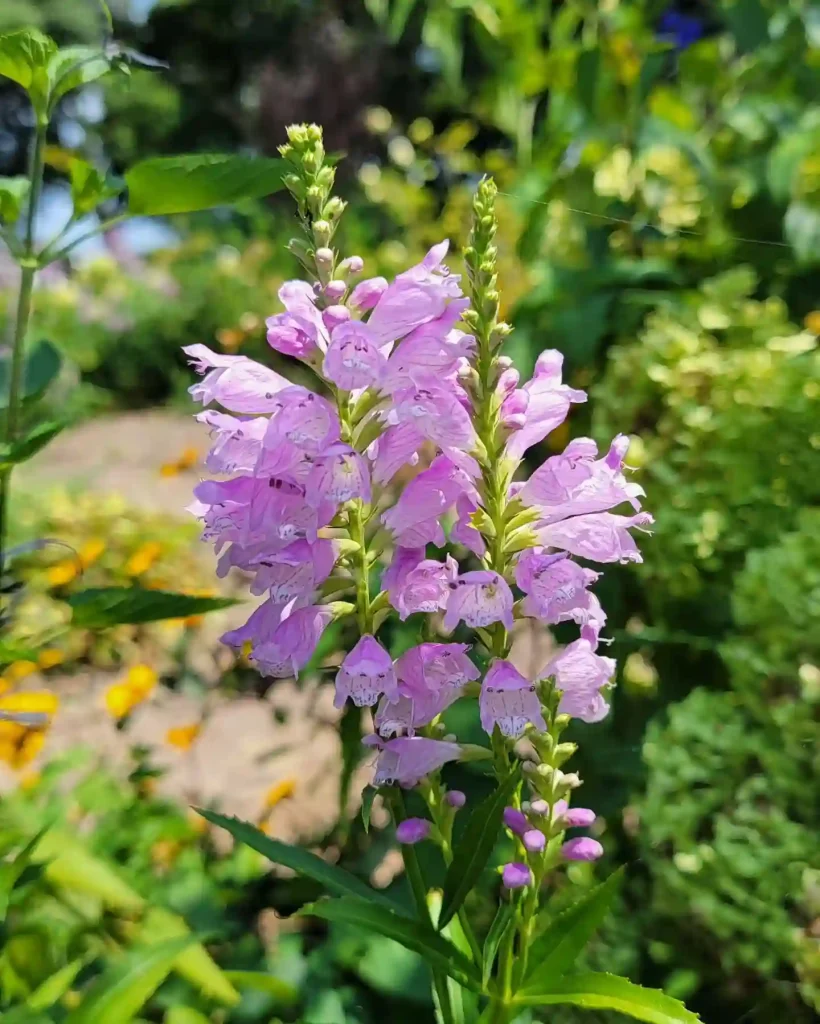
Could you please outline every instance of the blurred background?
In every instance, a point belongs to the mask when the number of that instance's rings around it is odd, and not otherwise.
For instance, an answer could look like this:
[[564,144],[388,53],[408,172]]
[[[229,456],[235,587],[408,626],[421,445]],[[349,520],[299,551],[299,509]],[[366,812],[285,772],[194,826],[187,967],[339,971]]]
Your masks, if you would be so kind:
[[[501,294],[514,331],[507,349],[524,377],[544,347],[563,351],[568,381],[591,395],[533,457],[538,462],[575,435],[631,435],[629,458],[657,521],[641,566],[608,570],[601,585],[620,669],[612,716],[580,736],[584,802],[602,814],[608,868],[630,866],[621,904],[589,952],[589,963],[683,997],[710,1024],[811,1022],[820,1008],[820,891],[817,710],[820,699],[820,371],[820,6],[801,0],[114,0],[115,37],[141,56],[130,73],[88,86],[62,103],[48,141],[46,189],[37,231],[45,242],[71,213],[63,172],[76,152],[114,174],[140,157],[191,151],[275,152],[291,121],[323,124],[329,150],[340,153],[339,190],[350,202],[341,233],[344,251],[362,255],[368,274],[395,275],[442,237],[464,244],[472,189],[484,172],[499,183]],[[47,685],[63,705],[50,734],[21,744],[0,733],[4,820],[29,823],[47,812],[77,831],[101,878],[113,864],[140,898],[183,915],[225,969],[274,971],[282,986],[246,993],[237,1008],[215,1011],[191,979],[174,978],[142,1014],[176,1023],[289,1020],[317,1024],[432,1021],[419,961],[404,949],[337,928],[317,935],[276,916],[303,901],[305,882],[269,875],[253,852],[225,850],[186,810],[189,803],[215,803],[287,839],[335,848],[386,886],[395,874],[386,833],[337,822],[356,765],[339,744],[321,651],[308,683],[268,685],[218,644],[218,634],[248,606],[209,617],[93,633],[68,626],[67,596],[81,573],[86,586],[128,583],[214,593],[213,558],[184,512],[208,442],[191,415],[182,345],[198,343],[276,363],[263,335],[280,283],[298,273],[284,246],[295,228],[287,196],[163,222],[137,220],[85,245],[43,274],[35,296],[33,338],[48,338],[64,359],[55,397],[76,424],[15,478],[13,526],[20,539],[49,535],[69,545],[33,557],[14,638],[38,653],[8,665],[0,686]],[[2,990],[25,993],[79,950],[94,950],[111,933],[118,909],[93,891],[69,914],[51,882],[31,895],[17,947],[9,943],[0,963]],[[105,27],[96,4],[79,0],[4,0],[0,31],[35,24],[62,43],[99,40]],[[0,175],[23,174],[32,118],[22,91],[0,80]],[[557,1009],[550,1024],[615,1024],[615,1016]],[[0,252],[0,318],[14,301],[15,269]],[[592,866],[575,865],[576,882],[592,884]]]

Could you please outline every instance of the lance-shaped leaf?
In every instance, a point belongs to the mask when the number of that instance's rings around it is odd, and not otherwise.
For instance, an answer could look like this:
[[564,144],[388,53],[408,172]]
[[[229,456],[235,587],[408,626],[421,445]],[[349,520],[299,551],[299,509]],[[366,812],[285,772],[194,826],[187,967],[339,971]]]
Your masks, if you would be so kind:
[[568,1004],[591,1010],[613,1010],[647,1024],[698,1024],[700,1017],[685,1008],[684,1004],[660,991],[641,987],[621,977],[603,973],[587,973],[567,976],[541,989],[525,989],[517,993],[513,1001],[517,1006],[538,1006]]
[[10,224],[16,223],[23,205],[26,200],[30,190],[30,180],[23,176],[14,176],[12,177],[0,177],[0,220]]
[[26,999],[26,1005],[29,1009],[39,1011],[45,1010],[57,1003],[71,988],[77,976],[88,961],[84,958],[79,958],[72,961],[52,974],[35,989]]
[[84,628],[105,628],[121,624],[138,624],[168,619],[183,618],[225,608],[237,603],[234,599],[204,597],[133,587],[92,588],[69,595],[68,603],[73,609],[73,625]]
[[[49,341],[41,340],[32,347],[26,356],[23,377],[23,398],[30,399],[42,394],[59,373],[62,361],[59,351]],[[9,358],[0,358],[0,410],[7,406],[11,368]]]
[[33,457],[64,429],[66,423],[55,421],[41,423],[36,426],[26,435],[9,444],[0,444],[0,467],[22,463]]
[[251,198],[262,198],[282,188],[283,161],[275,159],[223,154],[198,154],[184,156],[147,159],[132,166],[125,174],[128,191],[128,210],[135,215],[153,215],[183,213],[208,209]]
[[370,933],[376,932],[391,939],[422,956],[432,968],[446,973],[464,986],[474,991],[481,991],[480,969],[474,964],[450,942],[428,925],[412,919],[391,909],[353,897],[342,897],[337,899],[322,900],[304,907],[299,913],[313,915],[332,922],[357,925]]
[[604,883],[594,888],[550,923],[546,929],[530,946],[528,958],[530,968],[525,979],[525,987],[534,984],[542,985],[561,977],[571,968],[580,954],[608,914],[623,874],[623,868],[619,868]]
[[514,905],[511,901],[500,905],[485,939],[482,956],[482,982],[485,989],[488,985],[497,953],[501,942],[508,929],[514,920]]
[[299,997],[299,992],[292,984],[274,976],[261,971],[239,970],[230,970],[225,972],[228,979],[240,990],[245,989],[264,993],[272,997],[280,1004],[291,1005],[297,1002]]
[[443,928],[458,911],[467,895],[475,886],[487,863],[500,833],[504,809],[519,781],[519,774],[516,770],[472,812],[463,832],[453,851],[453,859],[448,869],[445,880],[439,928]]
[[239,842],[252,848],[273,862],[288,868],[319,883],[331,893],[346,896],[355,896],[398,912],[398,908],[386,895],[368,886],[364,881],[344,870],[299,847],[289,845],[270,838],[249,823],[236,818],[225,816],[211,810],[197,809],[198,813],[212,823],[225,829]]

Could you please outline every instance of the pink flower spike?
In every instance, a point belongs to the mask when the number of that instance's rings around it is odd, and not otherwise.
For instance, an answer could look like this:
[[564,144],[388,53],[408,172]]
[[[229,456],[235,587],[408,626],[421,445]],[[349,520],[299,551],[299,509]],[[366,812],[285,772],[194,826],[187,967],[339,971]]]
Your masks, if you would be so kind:
[[522,888],[532,884],[533,878],[530,868],[525,864],[518,862],[513,862],[504,865],[502,873],[502,879],[504,887],[510,890]]
[[358,321],[350,321],[340,324],[333,329],[330,343],[324,361],[323,369],[326,377],[345,390],[365,388],[379,383],[386,367],[385,357],[379,350],[374,336],[368,325]]
[[376,766],[374,785],[388,785],[396,783],[404,788],[411,788],[418,784],[422,778],[439,769],[446,763],[458,759],[461,753],[460,744],[418,737],[400,737],[386,741],[374,736],[363,741],[366,745],[378,747],[380,751]]
[[415,844],[428,838],[431,830],[431,824],[428,820],[420,818],[407,818],[398,824],[396,831],[396,838],[399,843],[407,845]]
[[337,708],[343,707],[348,697],[359,707],[374,705],[382,694],[386,694],[391,699],[397,699],[398,693],[395,673],[392,661],[388,653],[372,635],[364,635],[344,659],[336,677],[336,692],[334,704]]
[[522,735],[527,724],[531,724],[539,731],[545,731],[546,727],[535,686],[518,672],[510,662],[496,659],[492,664],[483,682],[479,702],[479,706],[482,728],[491,736],[496,725],[503,734],[513,739]]
[[601,857],[604,852],[602,845],[596,840],[589,837],[579,837],[568,840],[561,846],[561,855],[565,860],[576,861],[592,861]]
[[583,827],[590,827],[596,820],[596,816],[595,812],[587,808],[571,808],[562,814],[563,821],[568,828]]
[[503,812],[503,821],[507,828],[517,835],[523,836],[531,827],[525,815],[518,809],[508,805]]
[[478,570],[462,574],[455,583],[450,585],[451,590],[444,619],[444,628],[452,631],[461,619],[471,628],[484,627],[500,620],[509,630],[513,625],[513,595],[507,583],[498,573],[488,570]]
[[530,803],[530,812],[539,816],[543,816],[547,814],[549,810],[549,804],[544,799],[536,799]]
[[526,849],[531,853],[538,853],[543,851],[546,845],[546,837],[542,831],[535,829],[530,829],[522,835],[522,841]]
[[456,790],[449,790],[445,796],[445,802],[451,807],[455,809],[461,809],[466,803],[466,795],[462,791]]

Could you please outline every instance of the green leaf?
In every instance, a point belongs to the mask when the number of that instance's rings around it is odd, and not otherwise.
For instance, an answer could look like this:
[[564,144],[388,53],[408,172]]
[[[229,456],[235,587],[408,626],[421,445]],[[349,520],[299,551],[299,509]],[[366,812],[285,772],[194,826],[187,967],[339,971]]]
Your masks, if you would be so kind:
[[299,991],[291,984],[281,979],[261,971],[237,970],[225,971],[227,978],[239,989],[249,989],[267,994],[279,1002],[287,1005],[291,1005],[297,1002],[299,997]]
[[519,781],[519,773],[515,771],[473,811],[458,842],[453,851],[453,859],[448,868],[444,884],[441,915],[438,924],[439,929],[443,928],[457,912],[469,892],[474,888],[488,861],[499,835],[504,809]]
[[196,808],[197,812],[210,822],[225,829],[239,842],[255,850],[274,863],[280,864],[323,885],[329,892],[346,896],[353,895],[391,909],[398,909],[386,895],[372,888],[355,876],[325,861],[304,849],[286,844],[267,836],[248,822],[212,811]]
[[476,966],[450,942],[430,927],[385,907],[353,897],[342,897],[337,899],[327,899],[308,905],[301,910],[299,914],[309,914],[333,922],[359,926],[369,933],[375,932],[390,938],[422,956],[432,967],[443,971],[466,987],[480,992],[480,975]]
[[48,825],[30,839],[11,861],[0,861],[0,920],[5,919],[11,896],[12,891],[34,858],[37,845],[48,828]]
[[69,169],[72,199],[75,214],[81,216],[92,211],[104,200],[119,194],[120,190],[108,184],[104,176],[88,162],[79,158],[72,158]]
[[65,428],[65,423],[56,421],[40,423],[25,436],[8,445],[0,444],[0,468],[10,465],[15,465],[26,461],[34,456]]
[[30,180],[24,176],[15,176],[13,177],[0,177],[0,219],[9,224],[13,224],[18,220],[22,207],[25,202],[30,191]]
[[679,1001],[657,990],[643,988],[621,977],[603,973],[590,973],[568,976],[555,982],[540,992],[531,991],[519,992],[513,999],[515,1005],[538,1005],[569,1004],[592,1010],[613,1010],[648,1024],[698,1024],[700,1018],[689,1010]]
[[210,1018],[206,1017],[201,1011],[186,1006],[178,1005],[169,1008],[166,1012],[164,1018],[164,1024],[210,1024]]
[[91,987],[79,1007],[66,1017],[66,1024],[128,1024],[170,973],[179,954],[194,940],[190,935],[150,946],[132,949],[110,966]]
[[768,14],[760,0],[734,0],[734,2],[724,6],[723,13],[735,38],[740,53],[755,53],[769,41],[768,20]]
[[791,132],[783,137],[772,150],[767,160],[766,177],[770,192],[778,202],[787,203],[793,194],[797,172],[802,162],[820,150],[820,129],[814,127],[812,130]]
[[128,191],[128,210],[135,215],[174,214],[208,209],[251,198],[262,198],[282,188],[283,160],[223,154],[204,154],[174,157],[151,158],[135,164],[125,174]]
[[524,980],[524,988],[528,989],[531,984],[541,986],[566,974],[608,914],[621,882],[624,868],[620,868],[604,882],[594,888],[551,922],[547,928],[531,945],[528,958],[531,966]]
[[74,890],[94,896],[110,909],[128,914],[140,912],[144,906],[143,898],[120,878],[119,874],[105,861],[89,852],[77,839],[60,829],[51,828],[40,835],[32,856],[33,862],[45,864],[45,877],[54,885],[70,891]]
[[796,201],[789,204],[784,221],[784,231],[787,239],[792,246],[800,263],[813,264],[820,262],[820,208],[801,201]]
[[365,832],[368,833],[369,831],[372,808],[375,797],[379,792],[378,788],[368,784],[363,791],[362,796],[362,803],[361,814]]
[[515,914],[514,905],[511,901],[500,905],[484,942],[482,960],[482,985],[486,989],[488,985],[499,946],[508,928],[514,919]]
[[139,624],[167,619],[182,618],[228,607],[237,603],[234,599],[204,597],[133,587],[92,588],[72,594],[67,598],[73,612],[72,623],[78,627],[99,629],[121,624]]
[[26,1005],[33,1010],[46,1010],[60,1000],[71,987],[80,971],[87,962],[85,958],[78,958],[58,970],[41,983],[26,999]]
[[44,113],[48,94],[48,77],[47,68],[50,60],[57,50],[57,46],[53,40],[36,29],[28,28],[0,35],[0,75],[7,77],[21,86],[29,93],[33,104],[38,113]]
[[339,726],[339,732],[342,751],[342,766],[339,789],[339,819],[347,821],[347,807],[353,774],[363,757],[366,748],[362,745],[362,709],[351,703],[347,703],[343,712]]
[[577,59],[576,72],[576,90],[577,96],[582,106],[588,114],[595,116],[596,99],[600,68],[600,50],[596,48],[582,49]]
[[[26,357],[25,361],[23,387],[23,399],[31,399],[42,394],[59,373],[62,361],[59,351],[48,341],[42,340],[33,346]],[[10,368],[10,358],[0,359],[0,409],[6,408],[8,399]]]
[[50,58],[47,70],[51,86],[49,99],[51,106],[65,94],[100,78],[111,69],[111,62],[104,52],[97,47],[81,45],[62,48]]

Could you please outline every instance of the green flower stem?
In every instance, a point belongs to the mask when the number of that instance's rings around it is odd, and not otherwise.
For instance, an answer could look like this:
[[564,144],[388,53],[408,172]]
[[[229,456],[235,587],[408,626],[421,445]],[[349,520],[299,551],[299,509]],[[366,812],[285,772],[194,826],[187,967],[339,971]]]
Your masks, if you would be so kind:
[[83,234],[74,239],[55,252],[54,247],[64,235],[66,228],[62,231],[58,237],[41,252],[38,262],[40,268],[47,266],[67,256],[70,251],[83,242],[98,235],[105,233],[130,218],[131,214],[124,212],[101,222]]

